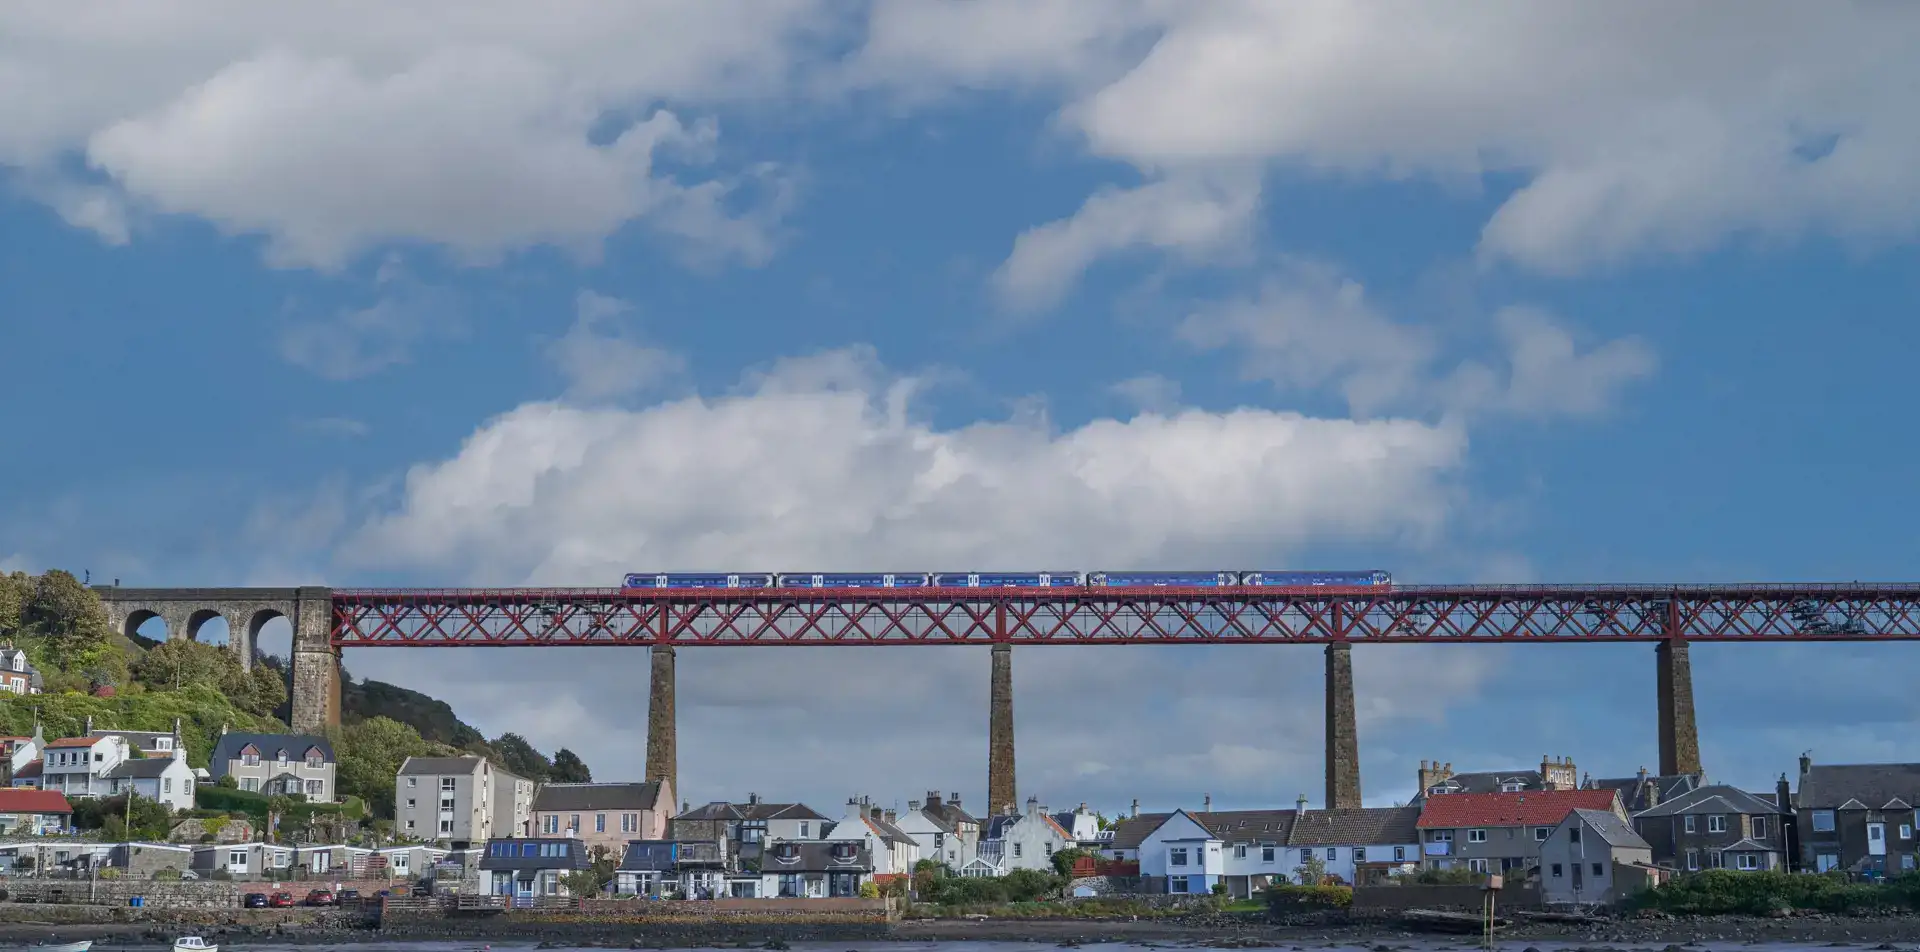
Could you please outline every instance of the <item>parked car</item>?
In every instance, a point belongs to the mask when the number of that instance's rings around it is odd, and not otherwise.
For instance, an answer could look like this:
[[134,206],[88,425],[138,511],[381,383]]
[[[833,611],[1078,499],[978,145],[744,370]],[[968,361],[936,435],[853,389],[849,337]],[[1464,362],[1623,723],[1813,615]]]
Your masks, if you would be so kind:
[[269,906],[273,908],[287,908],[292,907],[296,904],[293,895],[289,892],[274,892],[269,899]]
[[336,905],[341,905],[358,904],[362,902],[363,898],[357,889],[342,889],[336,896]]
[[243,898],[243,907],[251,909],[254,908],[266,908],[269,904],[268,894],[255,892],[246,894]]
[[422,881],[415,884],[412,888],[411,895],[415,897],[431,897],[435,893],[432,881]]
[[309,891],[304,903],[309,906],[330,906],[337,905],[335,897],[331,890],[322,888]]

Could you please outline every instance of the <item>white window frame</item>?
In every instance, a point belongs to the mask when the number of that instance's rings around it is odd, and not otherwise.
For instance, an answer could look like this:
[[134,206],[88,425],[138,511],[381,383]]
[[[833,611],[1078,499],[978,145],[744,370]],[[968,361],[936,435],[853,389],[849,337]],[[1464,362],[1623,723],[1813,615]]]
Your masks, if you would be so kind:
[[1487,842],[1489,832],[1485,829],[1469,829],[1467,842],[1472,843],[1483,843]]
[[1551,834],[1553,828],[1545,827],[1537,827],[1535,830],[1535,839],[1542,842],[1546,841]]
[[1816,871],[1823,873],[1839,867],[1839,855],[1835,853],[1818,853],[1816,857]]
[[1899,838],[1903,840],[1909,840],[1913,838],[1913,827],[1909,824],[1900,824],[1899,829]]
[[1245,844],[1235,844],[1235,859],[1245,859],[1248,855],[1248,846]]
[[1696,871],[1700,869],[1699,857],[1699,853],[1697,849],[1688,849],[1686,852],[1686,868],[1690,871]]
[[1467,860],[1467,867],[1470,872],[1484,873],[1488,873],[1488,860],[1484,858],[1471,858]]
[[1738,869],[1744,871],[1756,871],[1761,869],[1760,858],[1758,854],[1750,853],[1739,853],[1737,857],[1736,864]]
[[1811,827],[1814,832],[1833,832],[1836,827],[1834,810],[1812,810]]
[[1708,822],[1708,833],[1725,833],[1727,830],[1727,819],[1726,815],[1720,814],[1713,814],[1707,816]]
[[1696,833],[1696,817],[1690,813],[1684,816],[1683,826],[1686,833]]

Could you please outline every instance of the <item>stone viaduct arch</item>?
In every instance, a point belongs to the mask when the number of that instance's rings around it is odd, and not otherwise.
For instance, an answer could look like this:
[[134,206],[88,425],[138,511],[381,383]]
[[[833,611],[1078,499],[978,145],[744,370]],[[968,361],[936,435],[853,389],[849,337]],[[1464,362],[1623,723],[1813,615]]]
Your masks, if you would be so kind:
[[339,651],[331,645],[331,590],[323,587],[265,588],[143,589],[96,586],[95,590],[116,630],[129,636],[148,620],[158,617],[166,623],[168,640],[196,637],[206,622],[223,617],[229,629],[229,649],[237,654],[242,666],[250,669],[260,630],[271,619],[284,616],[292,626],[292,727],[296,730],[314,730],[340,722]]

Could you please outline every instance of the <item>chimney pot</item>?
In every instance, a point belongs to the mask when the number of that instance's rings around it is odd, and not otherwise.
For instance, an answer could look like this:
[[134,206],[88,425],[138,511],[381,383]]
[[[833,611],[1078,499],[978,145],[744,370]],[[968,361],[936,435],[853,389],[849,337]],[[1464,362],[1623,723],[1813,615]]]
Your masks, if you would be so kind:
[[909,812],[919,812],[921,808],[921,801],[909,801]]

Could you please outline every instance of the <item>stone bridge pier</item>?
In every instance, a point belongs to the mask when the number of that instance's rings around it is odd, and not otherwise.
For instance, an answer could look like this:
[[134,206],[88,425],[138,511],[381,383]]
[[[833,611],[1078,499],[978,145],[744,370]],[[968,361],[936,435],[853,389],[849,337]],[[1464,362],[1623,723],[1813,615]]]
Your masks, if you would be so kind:
[[339,652],[331,643],[331,590],[323,587],[261,588],[145,589],[98,586],[94,587],[115,629],[128,637],[154,617],[166,623],[166,640],[197,639],[206,623],[218,617],[226,620],[230,647],[244,668],[251,670],[261,628],[274,618],[286,618],[292,628],[292,728],[311,731],[340,722]]

